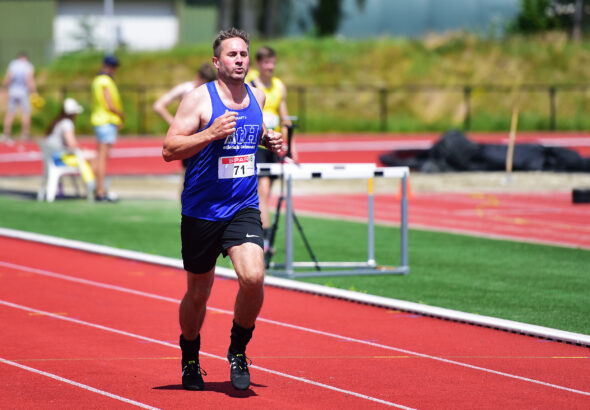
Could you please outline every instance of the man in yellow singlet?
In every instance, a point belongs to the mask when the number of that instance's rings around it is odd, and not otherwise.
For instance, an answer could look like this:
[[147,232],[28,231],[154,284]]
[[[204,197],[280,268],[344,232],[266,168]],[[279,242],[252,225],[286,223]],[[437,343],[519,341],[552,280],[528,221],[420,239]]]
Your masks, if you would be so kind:
[[[286,142],[287,128],[292,125],[289,116],[286,101],[287,90],[284,84],[274,73],[276,62],[276,53],[271,47],[263,46],[256,51],[256,62],[257,70],[252,70],[245,79],[251,85],[263,91],[266,96],[266,102],[263,111],[263,120],[266,127],[281,133]],[[272,183],[277,177],[264,176],[258,178],[259,203],[264,234],[265,254],[269,249],[270,221],[268,204],[270,198]],[[277,154],[259,145],[257,152],[257,163],[274,163],[280,161]],[[292,159],[297,160],[296,151],[292,143],[291,148]],[[285,147],[282,152],[286,152]]]

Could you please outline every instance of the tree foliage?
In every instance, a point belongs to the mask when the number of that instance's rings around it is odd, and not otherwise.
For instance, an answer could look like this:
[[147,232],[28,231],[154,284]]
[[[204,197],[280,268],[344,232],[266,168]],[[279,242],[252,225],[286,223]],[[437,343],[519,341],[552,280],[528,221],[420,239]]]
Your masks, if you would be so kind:
[[329,36],[335,34],[340,24],[343,15],[342,4],[342,0],[319,0],[316,6],[312,7],[311,14],[315,25],[317,36]]
[[[513,23],[510,27],[511,31],[521,33],[529,34],[551,30],[564,30],[571,33],[577,25],[580,29],[583,24],[583,19],[587,14],[587,10],[584,6],[584,0],[521,0],[521,11]],[[578,9],[580,13],[579,18],[576,18]]]
[[[321,37],[326,36],[330,36],[336,34],[340,25],[342,19],[345,15],[342,0],[318,0],[317,4],[311,8],[311,15],[314,23],[316,35]],[[358,10],[363,10],[366,5],[366,0],[356,0],[356,5]]]

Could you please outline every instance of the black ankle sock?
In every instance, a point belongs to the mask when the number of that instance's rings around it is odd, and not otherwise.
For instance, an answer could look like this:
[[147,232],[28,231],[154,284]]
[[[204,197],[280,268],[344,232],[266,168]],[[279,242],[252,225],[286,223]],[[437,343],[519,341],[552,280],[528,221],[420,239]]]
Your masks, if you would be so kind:
[[199,358],[200,342],[200,333],[196,339],[191,341],[185,339],[181,333],[179,343],[181,348],[182,354],[182,361],[187,362],[193,360],[198,362]]
[[229,350],[232,354],[245,354],[246,347],[252,336],[254,328],[254,326],[249,329],[244,328],[239,325],[234,321],[231,331],[231,337],[230,335],[231,342]]

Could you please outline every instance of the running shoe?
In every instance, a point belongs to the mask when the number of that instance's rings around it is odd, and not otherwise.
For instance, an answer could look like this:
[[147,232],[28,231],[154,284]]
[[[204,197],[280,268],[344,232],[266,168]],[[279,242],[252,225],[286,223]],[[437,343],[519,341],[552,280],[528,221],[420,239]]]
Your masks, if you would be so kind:
[[182,384],[185,390],[204,390],[204,381],[202,376],[207,374],[200,366],[198,362],[193,360],[182,363]]
[[115,193],[109,192],[102,196],[95,195],[95,201],[100,202],[118,202],[119,198],[118,197]]
[[227,357],[230,364],[230,376],[231,382],[234,388],[238,390],[245,390],[249,388],[250,382],[250,376],[249,372],[248,367],[251,363],[244,354],[234,354],[228,351]]

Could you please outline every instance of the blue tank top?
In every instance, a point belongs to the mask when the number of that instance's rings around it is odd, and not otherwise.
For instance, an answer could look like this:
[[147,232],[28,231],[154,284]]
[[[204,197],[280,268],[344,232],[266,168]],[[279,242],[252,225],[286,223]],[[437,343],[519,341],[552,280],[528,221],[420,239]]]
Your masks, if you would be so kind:
[[230,110],[224,105],[219,96],[214,82],[208,82],[207,86],[212,105],[212,115],[209,122],[201,131],[211,126],[215,119],[229,110],[237,113],[236,132],[224,139],[216,140],[188,160],[182,197],[182,215],[203,219],[217,221],[230,219],[240,210],[246,208],[258,209],[259,203],[257,190],[256,161],[255,155],[262,129],[262,112],[258,103],[249,86],[245,84],[249,98],[249,106],[241,110]]

